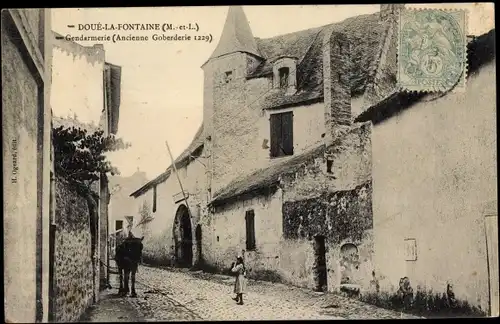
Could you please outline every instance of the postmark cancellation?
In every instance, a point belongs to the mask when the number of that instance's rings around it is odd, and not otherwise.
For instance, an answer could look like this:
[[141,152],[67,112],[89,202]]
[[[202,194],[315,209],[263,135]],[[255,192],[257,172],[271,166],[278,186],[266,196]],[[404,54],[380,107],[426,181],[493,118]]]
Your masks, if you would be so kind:
[[467,10],[415,9],[406,9],[400,11],[398,39],[398,85],[402,90],[422,92],[444,92],[464,89],[466,80],[467,64]]

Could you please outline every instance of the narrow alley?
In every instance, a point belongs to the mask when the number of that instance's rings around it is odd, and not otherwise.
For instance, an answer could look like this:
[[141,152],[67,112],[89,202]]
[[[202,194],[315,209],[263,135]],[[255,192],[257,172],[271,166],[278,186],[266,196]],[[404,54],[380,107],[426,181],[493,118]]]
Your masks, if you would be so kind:
[[271,320],[313,320],[467,318],[499,317],[500,309],[498,233],[496,43],[494,4],[392,4],[308,6],[181,6],[112,8],[14,8],[2,10],[2,127],[4,154],[4,316],[7,323],[67,323]]
[[328,320],[343,319],[407,319],[416,317],[383,309],[338,295],[317,293],[305,289],[269,282],[249,280],[244,305],[237,305],[231,298],[234,278],[228,276],[189,271],[187,269],[157,268],[146,266],[141,266],[137,275],[136,289],[138,294],[138,298],[116,297],[118,279],[116,275],[111,274],[111,284],[113,288],[106,293],[109,298],[104,298],[86,314],[82,321],[90,322],[113,321],[111,322],[134,321],[185,321],[208,320],[277,320],[322,319]]

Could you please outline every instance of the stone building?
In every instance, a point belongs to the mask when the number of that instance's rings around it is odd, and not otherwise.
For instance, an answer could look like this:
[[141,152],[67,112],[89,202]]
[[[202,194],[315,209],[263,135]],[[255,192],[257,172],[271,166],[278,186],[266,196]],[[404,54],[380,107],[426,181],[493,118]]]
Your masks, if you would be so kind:
[[265,39],[254,38],[242,8],[230,7],[219,43],[204,66],[204,121],[191,144],[165,172],[133,193],[138,205],[148,204],[154,218],[150,223],[150,232],[145,241],[145,261],[186,265],[200,264],[226,270],[238,253],[244,253],[250,276],[256,278],[274,278],[297,285],[322,290],[337,290],[343,283],[368,287],[372,278],[371,132],[370,123],[354,123],[355,118],[369,106],[382,53],[395,49],[395,16],[400,5],[383,5],[379,13],[354,17],[329,25]]
[[[136,219],[142,218],[140,210],[149,211],[149,222],[141,223],[132,230],[136,236],[145,236],[144,243],[144,260],[151,263],[174,264],[178,260],[181,264],[183,259],[188,265],[192,265],[193,257],[197,253],[196,246],[192,246],[192,238],[188,235],[196,229],[190,224],[196,224],[201,217],[202,205],[207,203],[205,185],[205,162],[201,156],[204,145],[202,138],[204,127],[200,127],[191,144],[186,149],[175,161],[176,167],[178,171],[177,175],[181,181],[187,200],[188,210],[186,206],[184,196],[172,165],[163,173],[134,191],[130,196],[134,198],[135,204],[132,216]],[[185,225],[185,235],[181,237],[179,232],[181,223]],[[183,251],[185,257],[180,257]]]
[[[452,291],[456,299],[465,300],[494,316],[498,316],[499,308],[497,192],[496,82],[495,29],[486,34],[470,38],[468,46],[468,72],[465,92],[450,92],[443,95],[410,95],[393,91],[380,92],[373,105],[357,118],[358,122],[372,121],[372,153],[374,252],[375,273],[381,290],[393,292],[398,289],[400,279],[406,277],[415,291],[446,293]],[[389,80],[395,80],[395,67],[381,71],[383,89],[395,89]],[[382,59],[387,63],[395,61],[394,53]]]
[[10,322],[33,322],[49,321],[50,279],[49,234],[51,220],[50,197],[51,143],[51,121],[50,98],[51,72],[50,9],[3,9],[2,14],[1,32],[2,44],[2,132],[3,154],[3,186],[4,204],[3,208],[4,240],[4,299],[5,321]]
[[[95,182],[93,190],[100,196],[97,201],[91,201],[79,194],[62,178],[55,174],[52,179],[55,190],[55,218],[53,224],[53,234],[55,243],[53,249],[55,258],[54,267],[54,288],[57,296],[53,306],[54,321],[75,321],[91,303],[98,301],[99,291],[107,286],[108,278],[108,217],[109,191],[107,175],[102,174],[99,181]],[[120,98],[121,68],[105,61],[104,45],[84,46],[67,40],[53,31],[51,35],[53,44],[52,87],[51,106],[54,114],[53,126],[75,127],[84,129],[91,133],[101,129],[105,136],[118,133]]]

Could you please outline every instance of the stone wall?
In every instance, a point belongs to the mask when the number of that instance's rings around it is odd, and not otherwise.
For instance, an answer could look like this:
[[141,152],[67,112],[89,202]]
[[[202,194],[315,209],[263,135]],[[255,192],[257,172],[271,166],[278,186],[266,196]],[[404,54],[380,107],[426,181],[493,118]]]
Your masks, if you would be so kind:
[[[327,156],[312,156],[310,160],[295,172],[282,175],[283,199],[283,229],[285,246],[293,246],[291,254],[295,263],[300,264],[300,269],[309,269],[305,271],[293,271],[283,274],[294,282],[300,282],[308,287],[312,288],[316,285],[314,247],[316,235],[325,237],[327,277],[327,290],[332,291],[337,290],[342,283],[356,283],[363,289],[369,289],[372,276],[371,256],[373,247],[371,231],[373,227],[371,201],[372,188],[371,183],[371,126],[366,124],[354,124],[341,138],[337,138],[332,145],[326,149]],[[328,160],[332,160],[330,172],[328,172]],[[357,252],[352,255],[346,255],[347,252]],[[358,258],[353,261],[351,257]]]
[[56,212],[55,221],[56,225],[55,244],[55,265],[54,269],[55,275],[55,322],[71,322],[77,320],[93,301],[94,286],[92,258],[90,223],[90,214],[86,199],[75,192],[64,179],[56,178]]
[[[273,194],[263,196],[242,198],[237,202],[217,208],[207,227],[207,235],[203,241],[203,256],[207,266],[225,272],[237,255],[243,251],[249,278],[284,282],[313,289],[316,284],[315,276],[314,235],[325,235],[327,251],[328,290],[333,291],[342,283],[358,284],[365,289],[369,288],[373,268],[371,264],[372,242],[371,184],[367,183],[352,190],[342,191],[307,200],[288,202],[282,202],[283,192],[279,190]],[[256,250],[246,250],[245,212],[252,209],[255,214],[255,228]],[[353,245],[356,253],[354,256],[343,250]]]
[[100,243],[99,260],[100,267],[99,271],[100,275],[99,280],[99,289],[101,290],[107,288],[108,267],[107,269],[108,259],[108,231],[109,217],[108,213],[109,201],[109,193],[108,180],[105,175],[101,175],[100,183],[99,202],[99,239]]
[[[204,113],[205,137],[210,136],[212,161],[213,165],[213,180],[211,186],[214,193],[237,176],[255,168],[251,154],[257,150],[256,141],[258,134],[258,122],[260,115],[260,109],[256,103],[250,105],[252,101],[267,90],[270,85],[268,79],[246,81],[247,65],[247,54],[235,53],[208,62],[204,68],[205,78]],[[224,80],[225,72],[232,71],[232,80],[226,84]]]
[[[371,169],[372,165],[371,156],[371,127],[369,123],[363,124],[356,124],[346,133],[332,145],[326,149],[325,155],[311,156],[308,162],[303,165],[294,172],[282,175],[282,180],[284,191],[284,201],[297,201],[311,198],[315,198],[325,193],[332,193],[341,190],[351,190],[371,180]],[[328,172],[328,160],[332,160],[331,172]]]
[[281,189],[256,196],[246,195],[216,208],[212,216],[208,217],[208,240],[204,240],[204,256],[208,264],[222,271],[226,270],[237,254],[246,249],[245,212],[252,209],[255,214],[255,228],[256,250],[244,252],[250,278],[284,281],[302,287],[314,288],[316,284],[315,267],[314,236],[323,235],[326,239],[326,253],[328,277],[328,290],[334,291],[343,283],[354,283],[368,289],[372,275],[371,257],[372,253],[371,162],[370,124],[356,125],[334,144],[336,149],[332,156],[333,160],[332,173],[327,172],[326,160],[321,149],[313,154],[292,172],[281,175]]
[[[320,197],[297,201],[283,202],[283,234],[285,240],[297,241],[295,248],[303,250],[307,254],[313,254],[312,248],[315,236],[321,236],[325,238],[327,270],[328,274],[328,290],[336,290],[340,284],[357,284],[366,288],[370,281],[373,268],[371,264],[372,247],[371,232],[373,226],[371,204],[371,184],[367,183],[352,190],[341,191],[324,194]],[[315,260],[313,256],[303,259],[305,268],[313,269]],[[314,272],[311,278],[309,275],[309,286],[314,284]]]
[[[316,144],[321,142],[325,132],[324,113],[324,106],[322,102],[311,104],[297,105],[292,108],[276,109],[263,111],[261,107],[264,94],[273,90],[272,78],[265,77],[246,80],[247,69],[247,54],[237,53],[211,60],[204,67],[205,78],[204,85],[204,127],[206,142],[207,155],[212,157],[209,168],[213,170],[211,186],[213,194],[239,176],[247,174],[257,169],[271,165],[289,157],[270,159],[270,114],[293,111],[294,115],[293,121],[294,155],[302,153]],[[224,77],[227,71],[232,71],[232,80],[226,83]]]

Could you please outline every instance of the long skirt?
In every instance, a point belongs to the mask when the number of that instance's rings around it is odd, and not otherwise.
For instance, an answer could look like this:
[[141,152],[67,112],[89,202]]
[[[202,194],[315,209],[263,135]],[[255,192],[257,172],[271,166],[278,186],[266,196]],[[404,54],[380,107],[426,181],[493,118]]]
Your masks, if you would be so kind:
[[246,278],[242,275],[238,275],[236,278],[235,284],[234,287],[234,293],[237,294],[241,294],[246,293]]

